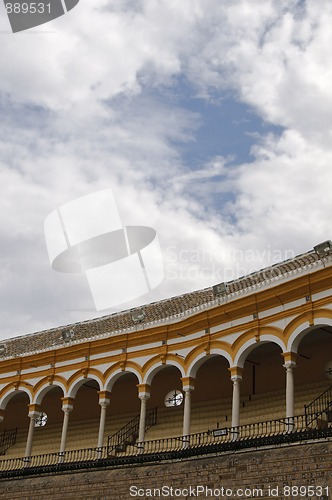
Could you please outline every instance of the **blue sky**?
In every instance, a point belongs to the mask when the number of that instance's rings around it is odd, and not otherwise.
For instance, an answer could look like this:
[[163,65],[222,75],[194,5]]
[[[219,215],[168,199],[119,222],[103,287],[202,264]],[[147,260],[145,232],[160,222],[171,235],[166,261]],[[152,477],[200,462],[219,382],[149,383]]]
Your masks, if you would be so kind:
[[[201,288],[242,275],[313,248],[315,244],[330,239],[332,134],[331,47],[332,4],[328,1],[266,0],[159,0],[139,0],[135,1],[101,0],[97,2],[81,2],[69,13],[43,26],[17,34],[10,33],[4,6],[0,4],[1,70],[0,93],[0,263],[0,296],[1,336],[5,338],[90,318]],[[151,226],[157,230],[163,253],[166,278],[158,288],[133,302],[97,314],[84,276],[58,273],[52,270],[47,254],[43,226],[46,216],[64,203],[105,188],[112,188],[124,224]]]
[[279,133],[279,128],[268,123],[255,113],[251,107],[239,101],[236,96],[230,92],[217,93],[214,99],[208,101],[202,97],[195,95],[195,89],[181,80],[177,87],[178,91],[178,105],[197,114],[197,120],[198,124],[192,141],[179,145],[184,162],[194,169],[217,156],[227,157],[229,165],[249,162],[253,160],[251,153],[251,146],[257,142],[257,138],[270,132]]

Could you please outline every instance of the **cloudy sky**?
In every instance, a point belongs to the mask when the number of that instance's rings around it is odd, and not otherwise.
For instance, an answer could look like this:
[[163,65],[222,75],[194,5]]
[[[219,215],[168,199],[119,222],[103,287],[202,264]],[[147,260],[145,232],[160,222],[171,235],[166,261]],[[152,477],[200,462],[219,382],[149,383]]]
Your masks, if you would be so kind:
[[[0,277],[0,298],[1,338],[7,338],[99,316],[229,280],[276,262],[309,250],[316,244],[331,238],[332,144],[332,3],[327,0],[124,0],[82,0],[69,14],[37,28],[12,35],[2,1],[0,8],[1,65],[0,92]],[[165,279],[157,289],[133,302],[96,313],[85,275],[63,274],[52,270],[45,245],[44,220],[55,208],[69,201],[104,188],[112,188],[124,224],[151,226],[157,230],[164,258]]]

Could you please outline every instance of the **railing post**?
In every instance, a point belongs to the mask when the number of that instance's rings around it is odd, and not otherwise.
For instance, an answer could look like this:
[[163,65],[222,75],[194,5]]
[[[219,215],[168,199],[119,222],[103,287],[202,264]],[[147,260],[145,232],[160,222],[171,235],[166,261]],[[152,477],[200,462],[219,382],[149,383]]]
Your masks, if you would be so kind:
[[139,384],[137,385],[139,392],[138,396],[141,402],[140,416],[139,425],[139,431],[137,443],[138,449],[141,454],[144,450],[144,443],[146,423],[146,409],[147,401],[150,397],[150,393],[151,387],[147,384]]
[[234,366],[228,369],[231,373],[231,380],[233,383],[232,408],[232,427],[231,431],[232,437],[232,441],[236,441],[239,437],[240,415],[240,384],[242,380],[243,368],[238,366]]
[[98,450],[98,459],[102,458],[102,450],[104,439],[104,435],[106,418],[106,414],[107,408],[110,403],[110,397],[111,393],[108,391],[100,391],[98,392],[99,396],[99,404],[101,408],[100,417],[99,428],[97,448]]
[[305,424],[307,428],[308,426],[308,412],[307,405],[304,405],[305,419]]
[[29,417],[30,419],[28,435],[27,440],[24,461],[29,463],[30,459],[32,450],[33,438],[35,426],[35,422],[41,411],[40,405],[36,404],[30,404],[28,405],[29,411]]
[[182,387],[185,395],[184,398],[184,402],[183,425],[183,448],[188,447],[190,444],[189,440],[191,421],[191,393],[194,389],[195,383],[195,379],[191,377],[183,377],[181,379],[182,383]]
[[286,412],[287,432],[289,433],[293,431],[295,426],[294,421],[295,406],[294,395],[294,369],[296,366],[296,362],[297,354],[293,352],[289,352],[285,353],[282,353],[285,361],[284,366],[286,370]]

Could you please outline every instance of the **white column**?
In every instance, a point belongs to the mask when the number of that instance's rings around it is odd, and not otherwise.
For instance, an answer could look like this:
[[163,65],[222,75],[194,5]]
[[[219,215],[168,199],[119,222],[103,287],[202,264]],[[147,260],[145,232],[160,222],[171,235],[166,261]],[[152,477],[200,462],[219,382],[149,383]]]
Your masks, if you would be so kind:
[[146,412],[147,402],[150,397],[150,386],[147,384],[138,384],[139,395],[138,396],[141,401],[140,416],[138,441],[137,439],[138,446],[141,452],[143,452],[144,448],[145,431],[146,423]]
[[25,460],[28,461],[32,451],[33,438],[35,427],[35,422],[37,418],[40,414],[40,409],[39,405],[34,404],[30,404],[28,405],[29,409],[29,416],[30,420],[28,434],[25,453]]
[[190,443],[190,436],[189,438],[191,427],[191,392],[194,388],[195,379],[189,377],[185,377],[180,380],[182,380],[184,396],[184,401],[183,424],[183,433],[182,431],[183,439],[183,447],[187,447]]
[[145,434],[146,416],[146,407],[149,396],[145,395],[139,395],[139,397],[141,401],[140,418],[139,427],[139,432],[138,441],[141,445],[144,441]]
[[287,431],[291,433],[294,429],[295,400],[294,397],[294,369],[296,366],[296,353],[284,353],[285,362],[284,366],[286,370],[286,413]]
[[99,391],[99,404],[101,408],[100,415],[99,429],[98,438],[98,442],[97,446],[98,450],[98,458],[102,458],[102,449],[104,442],[105,425],[106,421],[106,416],[107,408],[110,403],[110,393],[107,391]]
[[185,393],[184,400],[184,404],[183,425],[183,442],[187,444],[188,446],[190,432],[191,416],[191,389],[187,389],[183,392]]
[[233,383],[232,406],[232,440],[238,439],[239,435],[239,430],[238,428],[240,424],[240,384],[242,380],[242,375],[243,369],[240,367],[230,367],[231,375],[231,379]]
[[102,449],[103,445],[104,439],[104,434],[106,417],[106,413],[107,407],[109,403],[103,402],[99,402],[99,403],[101,407],[100,418],[99,429],[98,438],[98,442],[97,447]]
[[62,398],[62,409],[64,413],[64,414],[61,439],[60,448],[60,453],[59,451],[60,458],[64,456],[66,445],[68,427],[69,417],[70,412],[73,410],[73,398]]
[[70,409],[63,409],[64,415],[62,431],[60,449],[60,454],[62,454],[65,450],[66,441],[67,435],[68,424]]

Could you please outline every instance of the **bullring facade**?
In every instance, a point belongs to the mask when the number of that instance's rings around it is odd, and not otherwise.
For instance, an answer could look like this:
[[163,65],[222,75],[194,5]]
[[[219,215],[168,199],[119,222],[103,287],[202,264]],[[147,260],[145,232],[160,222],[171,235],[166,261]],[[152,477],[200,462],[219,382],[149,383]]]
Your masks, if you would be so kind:
[[[67,462],[99,460],[126,456],[137,457],[157,451],[190,449],[194,446],[227,442],[231,445],[247,437],[259,437],[266,426],[278,425],[282,436],[309,429],[331,433],[331,400],[332,320],[332,252],[330,241],[314,250],[235,281],[101,318],[3,341],[0,347],[0,418],[4,441],[9,429],[15,429],[15,437],[1,453],[0,471],[16,470],[46,464],[63,464]],[[183,395],[183,404],[165,405],[165,398],[171,393]]]

